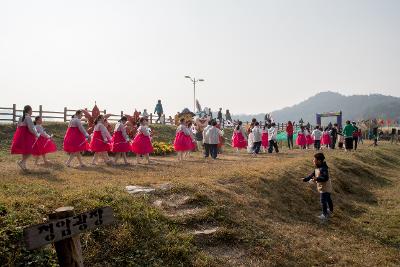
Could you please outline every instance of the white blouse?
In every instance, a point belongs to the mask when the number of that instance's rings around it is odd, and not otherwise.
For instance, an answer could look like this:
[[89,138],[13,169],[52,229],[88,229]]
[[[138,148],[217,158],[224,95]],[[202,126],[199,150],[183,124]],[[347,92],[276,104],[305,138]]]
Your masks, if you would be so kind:
[[72,118],[69,123],[69,126],[67,127],[77,127],[80,131],[81,133],[85,135],[86,139],[87,137],[88,139],[89,135],[83,126],[80,119],[78,118]]
[[273,127],[272,127],[268,129],[268,139],[269,141],[271,140],[275,140],[276,142],[277,138],[277,132],[278,132],[277,128]]
[[130,139],[126,131],[126,127],[123,123],[119,122],[117,122],[115,126],[114,132],[120,131],[122,134],[125,140],[128,142],[130,141]]
[[22,120],[22,116],[20,117],[17,125],[18,127],[23,126],[24,126],[28,127],[29,131],[34,135],[37,137],[40,137],[40,135],[37,131],[33,122],[30,115],[29,114],[25,114],[25,118],[23,122]]
[[41,136],[47,139],[51,138],[51,136],[47,134],[43,127],[40,125],[36,125],[35,127],[37,131],[40,135]]
[[111,141],[112,138],[106,127],[101,123],[100,122],[96,124],[94,128],[94,131],[100,131],[104,142]]
[[146,136],[150,136],[150,129],[146,126],[141,125],[137,130],[138,135],[139,134],[142,134]]
[[176,132],[177,133],[182,132],[186,135],[188,136],[192,134],[191,133],[190,129],[186,127],[187,126],[181,124],[181,125],[178,126]]

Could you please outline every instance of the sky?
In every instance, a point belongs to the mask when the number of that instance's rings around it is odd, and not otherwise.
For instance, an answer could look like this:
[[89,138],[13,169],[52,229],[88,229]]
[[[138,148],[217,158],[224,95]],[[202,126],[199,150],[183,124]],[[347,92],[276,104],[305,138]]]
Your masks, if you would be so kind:
[[400,97],[400,1],[396,0],[211,0],[108,0],[69,0],[65,1],[51,0],[0,0],[0,106],[42,105],[47,110],[61,110],[65,107],[76,109],[93,106],[96,100],[99,107],[118,114],[122,110],[129,114],[146,107],[151,113],[158,99],[163,101],[165,114],[172,115],[186,107],[193,108],[193,85],[184,75],[205,79],[196,86],[196,96],[203,107],[230,109],[233,114],[243,113],[251,114],[268,112],[298,103],[319,92],[329,90],[347,95],[378,93]]

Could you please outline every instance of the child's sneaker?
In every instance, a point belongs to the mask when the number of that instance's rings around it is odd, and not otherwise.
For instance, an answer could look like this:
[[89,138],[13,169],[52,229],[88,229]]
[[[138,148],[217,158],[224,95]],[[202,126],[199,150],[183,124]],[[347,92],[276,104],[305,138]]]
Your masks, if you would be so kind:
[[318,216],[319,219],[324,221],[328,219],[328,216],[325,216],[324,214],[320,214],[322,215]]

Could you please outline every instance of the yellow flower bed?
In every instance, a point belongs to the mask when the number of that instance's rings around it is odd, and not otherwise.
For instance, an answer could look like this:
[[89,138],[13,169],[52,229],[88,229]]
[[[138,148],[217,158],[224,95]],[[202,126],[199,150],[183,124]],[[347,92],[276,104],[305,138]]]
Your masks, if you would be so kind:
[[159,156],[166,155],[173,153],[174,153],[174,149],[173,145],[163,142],[158,142],[156,141],[152,143],[154,150],[152,154],[153,155]]

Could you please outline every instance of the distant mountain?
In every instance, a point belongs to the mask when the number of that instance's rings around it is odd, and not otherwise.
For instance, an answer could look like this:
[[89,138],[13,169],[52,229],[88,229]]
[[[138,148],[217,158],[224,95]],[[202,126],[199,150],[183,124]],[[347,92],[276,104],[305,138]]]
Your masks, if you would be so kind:
[[[329,92],[322,92],[296,105],[271,112],[273,119],[279,122],[285,122],[289,120],[293,121],[298,121],[302,118],[306,122],[315,123],[316,117],[315,118],[316,113],[336,111],[343,111],[343,120],[358,120],[372,118],[387,118],[399,120],[400,118],[400,97],[387,96],[379,94],[345,96],[338,93],[327,91]],[[256,114],[254,115],[241,115],[233,116],[234,119],[239,119],[243,121],[249,121],[254,117],[259,120],[263,120],[265,114]],[[335,120],[332,117],[332,122]]]

